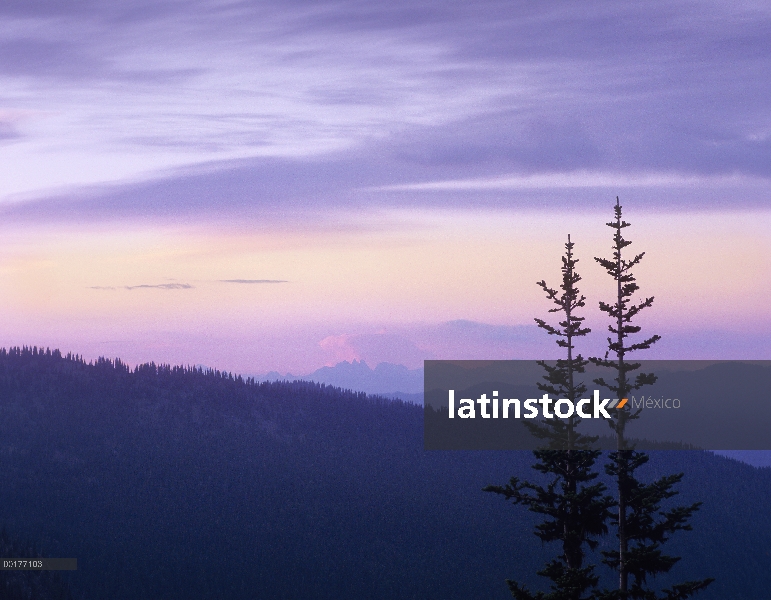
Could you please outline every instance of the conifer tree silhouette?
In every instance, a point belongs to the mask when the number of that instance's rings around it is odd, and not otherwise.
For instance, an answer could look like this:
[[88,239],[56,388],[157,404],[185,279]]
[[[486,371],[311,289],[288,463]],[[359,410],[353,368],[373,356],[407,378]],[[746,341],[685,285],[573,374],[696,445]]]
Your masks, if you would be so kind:
[[[549,562],[538,574],[552,580],[551,591],[533,593],[516,581],[506,580],[512,595],[517,600],[585,600],[595,597],[592,591],[599,581],[592,565],[584,565],[586,549],[594,549],[598,544],[597,538],[607,532],[606,524],[614,501],[603,493],[607,490],[603,484],[594,482],[597,477],[594,466],[601,452],[590,447],[597,438],[580,435],[577,431],[578,417],[572,416],[566,420],[550,419],[530,427],[532,434],[545,441],[545,447],[534,451],[537,462],[532,468],[551,477],[547,486],[521,481],[514,476],[506,486],[487,486],[484,491],[494,492],[543,516],[545,521],[536,526],[535,535],[545,542],[562,542],[562,554]],[[551,288],[543,280],[537,283],[555,305],[549,312],[562,314],[563,318],[556,327],[536,318],[538,326],[557,338],[558,347],[565,349],[567,357],[551,365],[543,361],[538,362],[546,370],[545,383],[538,383],[538,388],[557,397],[574,401],[586,393],[586,385],[577,381],[577,376],[584,372],[588,362],[579,354],[575,355],[574,338],[584,336],[591,331],[583,326],[584,317],[576,315],[576,310],[585,306],[585,298],[575,286],[581,279],[575,268],[577,261],[573,256],[573,243],[568,235],[565,254],[562,258],[562,278],[561,291]]]
[[[663,591],[663,597],[650,589],[648,578],[669,571],[679,558],[663,554],[661,547],[676,530],[691,530],[689,519],[700,506],[700,502],[660,512],[660,503],[678,494],[673,488],[683,477],[682,473],[661,478],[649,484],[642,483],[636,477],[636,470],[649,461],[649,455],[636,451],[626,438],[626,424],[638,418],[642,409],[634,411],[628,403],[626,409],[616,411],[610,424],[615,433],[617,442],[616,450],[610,454],[606,472],[614,478],[617,486],[617,510],[612,523],[617,527],[618,551],[604,551],[604,563],[619,572],[618,589],[599,595],[602,600],[630,599],[651,600],[682,600],[707,587],[713,580],[690,581]],[[613,336],[607,338],[608,347],[604,358],[589,358],[595,365],[612,369],[616,375],[610,382],[600,376],[593,382],[610,390],[618,399],[627,398],[630,392],[656,382],[656,376],[651,373],[637,373],[633,381],[630,374],[641,367],[641,363],[627,361],[628,354],[649,348],[661,338],[657,334],[636,343],[630,343],[629,337],[640,332],[642,327],[631,323],[639,313],[653,304],[653,296],[635,303],[633,296],[640,289],[631,270],[643,260],[644,253],[637,254],[630,260],[624,258],[624,251],[632,242],[623,237],[623,230],[631,225],[622,219],[622,207],[617,196],[614,220],[606,224],[614,230],[612,259],[594,257],[616,283],[616,298],[613,304],[599,302],[600,310],[610,316],[612,323],[607,327]]]

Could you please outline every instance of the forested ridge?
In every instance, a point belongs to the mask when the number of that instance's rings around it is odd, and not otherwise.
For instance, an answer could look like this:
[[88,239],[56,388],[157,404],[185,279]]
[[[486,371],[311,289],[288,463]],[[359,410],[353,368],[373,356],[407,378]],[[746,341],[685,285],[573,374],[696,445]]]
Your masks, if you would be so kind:
[[[507,598],[506,577],[537,585],[535,573],[549,553],[532,534],[533,517],[482,492],[483,487],[517,474],[534,479],[529,452],[424,452],[421,407],[307,382],[259,383],[224,372],[149,364],[131,368],[117,360],[84,361],[81,357],[33,348],[0,350],[0,525],[49,556],[78,557],[79,570],[66,576],[75,598]],[[682,559],[677,578],[716,577],[700,599],[767,598],[771,577],[771,469],[757,469],[701,451],[653,452],[640,477],[684,471],[678,503],[702,499],[704,507],[693,517],[694,531],[680,533],[670,546]]]

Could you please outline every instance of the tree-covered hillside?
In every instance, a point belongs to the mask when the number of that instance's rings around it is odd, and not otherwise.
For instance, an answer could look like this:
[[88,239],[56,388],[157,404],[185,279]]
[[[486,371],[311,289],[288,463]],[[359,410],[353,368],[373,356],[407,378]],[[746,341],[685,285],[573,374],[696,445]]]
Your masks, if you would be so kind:
[[[532,518],[481,490],[516,474],[532,478],[529,452],[425,452],[422,445],[422,407],[304,382],[257,383],[219,372],[149,364],[131,370],[118,361],[101,360],[93,364],[57,352],[13,349],[0,351],[0,523],[16,536],[40,547],[46,556],[77,557],[79,570],[68,577],[75,596],[87,598],[275,598],[356,599],[507,598],[506,577],[533,584],[548,552],[532,534]],[[685,471],[679,503],[704,499],[704,507],[694,518],[694,532],[684,532],[672,542],[672,551],[684,557],[677,578],[717,577],[702,599],[762,598],[771,586],[771,469],[760,470],[703,452],[656,452],[640,476]]]

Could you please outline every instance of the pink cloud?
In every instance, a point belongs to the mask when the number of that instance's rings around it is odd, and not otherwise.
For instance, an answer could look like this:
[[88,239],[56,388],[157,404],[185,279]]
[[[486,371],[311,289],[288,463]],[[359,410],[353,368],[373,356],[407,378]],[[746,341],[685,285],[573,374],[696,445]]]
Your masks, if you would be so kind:
[[327,354],[326,366],[333,366],[338,363],[344,361],[362,360],[373,366],[383,362],[402,364],[411,368],[421,367],[423,360],[434,358],[434,354],[431,350],[419,347],[409,336],[382,332],[376,333],[352,334],[344,334],[328,336],[320,341],[319,345]]

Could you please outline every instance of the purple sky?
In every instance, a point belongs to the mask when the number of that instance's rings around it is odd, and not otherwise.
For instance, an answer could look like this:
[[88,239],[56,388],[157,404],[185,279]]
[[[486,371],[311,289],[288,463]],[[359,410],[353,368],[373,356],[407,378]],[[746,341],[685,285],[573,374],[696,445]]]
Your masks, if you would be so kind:
[[[345,357],[417,365],[424,358],[524,358],[548,351],[531,321],[545,311],[532,277],[557,281],[562,238],[569,232],[587,251],[581,258],[593,312],[604,290],[601,276],[592,275],[592,252],[602,252],[612,200],[619,195],[651,267],[640,275],[659,303],[649,325],[669,334],[660,353],[670,358],[771,358],[768,298],[771,240],[771,9],[765,2],[377,2],[59,1],[5,0],[0,8],[0,269],[4,275],[1,344],[49,344],[88,355],[205,364],[245,372],[306,371]],[[485,282],[506,288],[485,298],[468,290]]]

